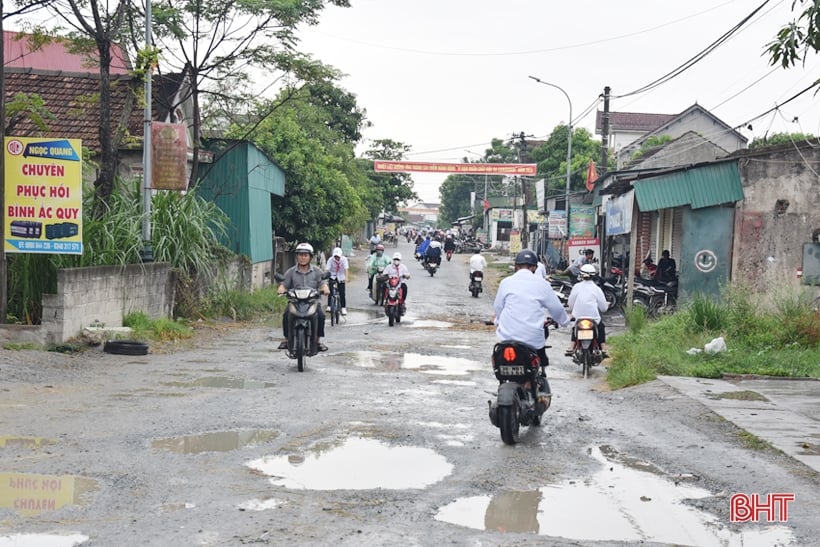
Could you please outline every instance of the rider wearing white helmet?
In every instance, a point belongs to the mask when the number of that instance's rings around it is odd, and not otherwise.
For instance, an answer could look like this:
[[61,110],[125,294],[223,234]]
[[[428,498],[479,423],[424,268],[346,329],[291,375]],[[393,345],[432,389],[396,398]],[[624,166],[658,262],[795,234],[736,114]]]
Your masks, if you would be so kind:
[[[404,279],[409,279],[410,277],[409,270],[406,265],[401,263],[402,257],[401,252],[394,252],[392,259],[392,263],[386,267],[382,273],[388,277],[398,277]],[[405,310],[405,304],[407,297],[407,285],[402,281],[401,285],[403,294],[402,307],[402,314]]]
[[[580,267],[579,276],[580,282],[574,285],[570,293],[567,306],[571,311],[571,316],[577,319],[582,318],[592,319],[597,325],[599,344],[604,357],[608,357],[605,347],[605,327],[600,314],[608,310],[608,305],[601,289],[595,282],[594,278],[597,274],[597,270],[593,264],[585,264]],[[570,356],[574,350],[574,337],[573,342],[565,353]]]
[[[336,281],[339,295],[341,311],[341,315],[347,315],[346,304],[346,279],[349,268],[349,260],[344,256],[341,248],[337,247],[333,249],[331,258],[328,259],[325,270],[331,273],[331,279]],[[330,312],[330,305],[328,304],[326,311]]]
[[[316,289],[325,295],[329,295],[328,281],[322,278],[323,271],[310,263],[314,253],[313,247],[308,243],[300,243],[295,247],[296,260],[297,264],[286,271],[283,280],[277,289],[278,294],[284,294],[288,289],[311,288]],[[318,318],[318,347],[320,351],[327,351],[327,347],[320,341],[324,334],[324,327],[325,317],[320,305],[317,310]],[[280,343],[279,349],[287,349],[287,342],[289,327],[287,309],[283,315],[283,331],[285,340]]]

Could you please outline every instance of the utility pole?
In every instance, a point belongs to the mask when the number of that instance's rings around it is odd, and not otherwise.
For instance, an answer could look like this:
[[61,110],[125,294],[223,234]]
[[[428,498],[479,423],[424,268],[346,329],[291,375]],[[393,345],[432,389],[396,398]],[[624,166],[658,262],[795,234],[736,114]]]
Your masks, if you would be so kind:
[[600,175],[603,176],[608,170],[607,166],[608,148],[609,126],[609,116],[610,118],[609,105],[611,87],[605,86],[603,95],[604,99],[603,107],[601,131],[602,135],[601,154],[601,162],[600,160],[601,171]]
[[[529,225],[527,215],[527,204],[528,198],[527,194],[526,177],[520,177],[522,194],[522,213],[523,225],[521,235],[522,250],[528,248],[529,240],[528,242]],[[522,163],[522,149],[525,149],[526,145],[525,135],[523,131],[518,136],[519,139],[518,154],[519,163]]]

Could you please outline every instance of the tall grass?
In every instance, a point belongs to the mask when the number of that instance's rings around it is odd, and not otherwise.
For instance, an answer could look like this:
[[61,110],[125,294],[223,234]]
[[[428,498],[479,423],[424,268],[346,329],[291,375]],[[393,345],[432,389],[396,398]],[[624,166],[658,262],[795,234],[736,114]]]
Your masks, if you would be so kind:
[[[727,373],[804,377],[820,377],[820,314],[813,311],[809,294],[799,291],[785,292],[772,299],[770,306],[761,302],[760,297],[743,287],[731,286],[724,289],[718,302],[703,296],[696,296],[677,313],[655,321],[643,322],[635,310],[627,314],[628,332],[608,338],[614,362],[609,371],[608,380],[613,389],[652,380],[658,375],[717,377]],[[706,343],[719,336],[725,339],[729,351],[712,355],[702,351]],[[700,349],[699,353],[687,353],[691,348]]]

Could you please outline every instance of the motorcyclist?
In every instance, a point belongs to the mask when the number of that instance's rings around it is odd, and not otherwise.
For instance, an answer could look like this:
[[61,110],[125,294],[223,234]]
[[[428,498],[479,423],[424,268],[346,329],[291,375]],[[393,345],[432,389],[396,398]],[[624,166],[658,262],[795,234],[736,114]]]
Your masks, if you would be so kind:
[[421,258],[423,263],[426,263],[426,252],[431,242],[431,236],[428,235],[417,247],[416,252]]
[[432,240],[428,246],[425,253],[427,262],[436,264],[441,265],[441,250],[442,244],[437,240]]
[[[297,264],[290,268],[285,272],[283,281],[278,285],[277,292],[280,296],[290,289],[310,288],[319,290],[323,295],[329,295],[329,290],[327,280],[322,278],[323,271],[311,263],[314,252],[313,246],[308,243],[301,243],[296,246],[295,251]],[[325,317],[320,304],[317,308],[318,327],[317,332],[317,346],[320,351],[327,351],[327,346],[320,342],[324,334]],[[282,323],[285,340],[280,343],[279,349],[287,349],[289,332],[289,315],[286,307]]]
[[[336,280],[338,289],[341,310],[340,311],[341,315],[347,315],[346,304],[346,280],[349,267],[348,259],[344,256],[341,248],[337,247],[333,249],[331,258],[327,261],[325,269],[331,274],[331,279]],[[327,312],[331,311],[330,306],[328,301]]]
[[448,233],[445,238],[444,245],[444,253],[453,253],[456,248],[456,244],[454,239],[452,235]]
[[372,254],[376,252],[376,248],[378,245],[382,243],[381,237],[379,236],[378,232],[374,232],[369,241],[370,247],[370,253]]
[[[496,333],[499,341],[512,340],[526,344],[537,350],[542,365],[547,366],[548,362],[545,349],[544,320],[547,314],[559,325],[566,326],[570,321],[560,301],[549,284],[534,275],[538,261],[534,251],[525,248],[516,255],[514,274],[502,280],[498,288],[494,302]],[[539,377],[540,391],[551,393],[546,377]]]
[[485,257],[481,253],[480,249],[477,249],[475,253],[470,258],[469,264],[470,270],[470,281],[473,282],[473,276],[474,272],[478,271],[483,273],[484,269],[488,266]]
[[[410,274],[406,265],[401,263],[402,257],[401,252],[395,252],[392,257],[392,262],[383,270],[383,274],[389,278],[393,277],[397,277],[401,279],[410,279]],[[402,294],[401,311],[403,315],[406,310],[406,302],[408,291],[406,283],[402,280],[401,284]]]
[[375,252],[368,257],[367,264],[368,281],[367,288],[369,294],[371,292],[372,288],[373,279],[379,268],[383,268],[390,264],[390,259],[384,255],[384,246],[381,244],[377,244],[375,248]]
[[[568,307],[571,311],[570,315],[574,318],[587,318],[592,320],[597,324],[598,341],[603,357],[608,357],[605,347],[606,336],[601,314],[607,310],[608,306],[602,290],[594,281],[597,271],[594,265],[586,264],[580,268],[580,282],[573,286],[568,299]],[[569,356],[573,354],[575,346],[575,335],[573,331],[571,346],[566,350],[565,355]]]

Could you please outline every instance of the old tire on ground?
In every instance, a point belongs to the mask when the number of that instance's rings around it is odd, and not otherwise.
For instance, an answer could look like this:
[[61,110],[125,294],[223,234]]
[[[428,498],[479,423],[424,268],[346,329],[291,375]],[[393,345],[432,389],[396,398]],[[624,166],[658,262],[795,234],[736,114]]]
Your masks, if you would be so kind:
[[142,342],[130,340],[109,340],[111,341],[106,341],[103,347],[103,351],[107,353],[123,355],[148,355],[148,345]]

